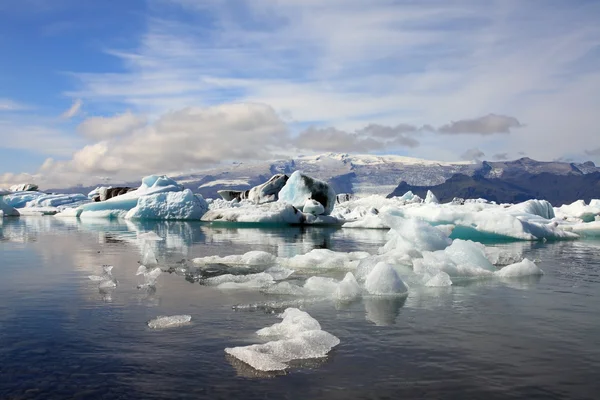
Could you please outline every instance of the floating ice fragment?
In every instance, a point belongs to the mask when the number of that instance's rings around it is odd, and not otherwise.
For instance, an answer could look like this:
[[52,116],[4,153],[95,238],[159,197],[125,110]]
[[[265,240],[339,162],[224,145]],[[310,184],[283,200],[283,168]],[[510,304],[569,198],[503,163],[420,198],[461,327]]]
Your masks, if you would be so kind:
[[148,326],[152,329],[162,329],[176,327],[188,324],[191,320],[191,315],[176,315],[174,316],[160,316],[156,318],[149,321]]
[[525,257],[521,262],[509,265],[504,267],[500,270],[494,273],[495,275],[503,278],[532,276],[539,275],[543,275],[543,271],[533,262]]
[[444,287],[451,286],[452,282],[449,275],[446,273],[442,271],[440,271],[434,276],[425,283],[425,286],[430,287]]
[[384,262],[379,262],[373,269],[366,278],[365,284],[365,288],[369,294],[376,295],[400,295],[405,294],[409,291],[407,287],[398,275],[393,266]]
[[260,330],[256,333],[261,336],[272,336],[282,338],[264,344],[230,348],[226,348],[225,352],[239,359],[257,370],[266,371],[280,371],[288,368],[287,362],[294,360],[325,357],[330,350],[339,344],[339,339],[333,335],[322,330],[319,323],[307,313],[294,308],[288,308],[280,316],[284,321],[269,327]]
[[138,284],[138,289],[151,287],[155,286],[157,278],[163,272],[158,266],[150,270],[144,265],[140,265],[135,275],[143,275],[144,279],[144,283],[139,285]]
[[195,264],[207,264],[218,263],[230,265],[267,265],[274,264],[276,260],[275,256],[269,253],[262,251],[251,251],[241,255],[232,255],[224,257],[212,256],[192,259]]
[[343,301],[349,301],[360,297],[361,293],[361,289],[356,279],[352,273],[348,272],[342,281],[338,284],[334,295],[336,299]]

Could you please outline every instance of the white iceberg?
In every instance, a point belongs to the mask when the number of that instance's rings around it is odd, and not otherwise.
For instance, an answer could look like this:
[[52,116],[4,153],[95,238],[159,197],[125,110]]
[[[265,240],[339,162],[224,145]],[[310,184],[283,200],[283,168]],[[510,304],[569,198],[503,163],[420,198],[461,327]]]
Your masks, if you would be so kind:
[[180,220],[190,220],[194,219],[199,220],[208,210],[208,205],[201,195],[194,195],[188,188],[180,192],[172,192],[160,193],[142,196],[137,201],[137,205],[133,208],[129,210],[125,216],[126,219],[157,219]]
[[266,343],[240,347],[226,348],[226,353],[261,371],[280,371],[289,368],[287,363],[293,360],[298,360],[325,357],[333,347],[337,346],[340,342],[338,338],[322,330],[320,324],[307,313],[294,308],[288,308],[278,317],[283,318],[282,322],[257,331],[258,336],[265,336],[277,339]]

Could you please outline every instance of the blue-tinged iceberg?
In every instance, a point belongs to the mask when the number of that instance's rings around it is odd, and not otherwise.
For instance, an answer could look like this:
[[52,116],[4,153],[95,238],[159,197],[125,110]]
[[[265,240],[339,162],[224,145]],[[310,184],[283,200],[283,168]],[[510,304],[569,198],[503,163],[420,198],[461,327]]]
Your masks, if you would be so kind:
[[189,189],[185,189],[175,181],[165,176],[152,175],[143,178],[141,186],[137,189],[104,201],[89,203],[78,208],[75,215],[81,218],[99,217],[104,218],[150,219],[172,219],[179,220],[200,219],[208,209],[208,204],[201,196],[193,194]]
[[142,196],[138,199],[137,204],[134,208],[130,209],[125,216],[126,219],[158,219],[181,220],[189,220],[193,219],[198,220],[208,211],[208,205],[204,198],[199,195],[194,195],[188,188],[180,192],[165,192]]
[[13,216],[18,216],[19,214],[17,210],[13,207],[4,202],[4,194],[11,193],[0,188],[0,217]]

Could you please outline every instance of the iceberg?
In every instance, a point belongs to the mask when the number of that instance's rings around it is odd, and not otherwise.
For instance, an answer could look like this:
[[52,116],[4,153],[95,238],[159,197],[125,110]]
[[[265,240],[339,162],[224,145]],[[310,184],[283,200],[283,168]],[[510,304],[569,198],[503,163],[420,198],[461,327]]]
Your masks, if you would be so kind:
[[330,215],[336,203],[336,192],[326,183],[303,174],[296,170],[290,177],[279,193],[279,202],[290,204],[299,209],[303,209],[307,200],[311,199],[320,203],[324,208],[324,215]]
[[564,205],[555,209],[556,216],[561,219],[568,220],[578,220],[578,222],[591,222],[595,220],[595,217],[600,215],[600,200],[596,199],[592,199],[589,204],[586,204],[584,200],[578,200],[568,205]]
[[277,174],[273,176],[266,182],[262,184],[245,191],[227,190],[219,190],[218,193],[224,200],[229,201],[236,199],[237,201],[247,199],[255,204],[260,204],[277,201],[279,192],[285,185],[288,179],[288,176],[283,174]]
[[50,194],[40,193],[39,196],[29,201],[25,205],[25,207],[57,207],[75,204],[73,203],[89,202],[89,199],[85,195],[81,194]]
[[426,204],[439,204],[439,201],[435,195],[431,190],[428,190],[424,202]]
[[30,183],[25,183],[21,184],[14,185],[9,189],[13,192],[32,191],[37,191],[38,189],[38,185]]
[[20,215],[18,211],[13,207],[4,202],[4,196],[1,191],[0,194],[0,216],[3,217],[14,216],[18,216]]
[[194,219],[199,220],[208,210],[208,204],[201,195],[194,195],[188,188],[181,192],[166,192],[147,195],[139,197],[136,206],[129,210],[125,216],[126,219],[158,219],[181,220],[189,220]]
[[282,371],[289,368],[288,361],[325,357],[331,349],[339,344],[340,340],[335,336],[322,330],[320,324],[307,313],[296,308],[287,308],[279,317],[283,319],[281,322],[257,331],[257,335],[265,337],[272,337],[276,340],[265,343],[239,347],[226,348],[225,352],[254,368],[261,371]]
[[82,218],[96,217],[105,218],[148,219],[174,219],[178,220],[195,219],[200,219],[208,209],[208,203],[199,195],[194,195],[189,189],[185,189],[173,180],[165,176],[152,175],[143,178],[141,186],[137,189],[117,196],[104,201],[89,203],[79,207],[76,215]]

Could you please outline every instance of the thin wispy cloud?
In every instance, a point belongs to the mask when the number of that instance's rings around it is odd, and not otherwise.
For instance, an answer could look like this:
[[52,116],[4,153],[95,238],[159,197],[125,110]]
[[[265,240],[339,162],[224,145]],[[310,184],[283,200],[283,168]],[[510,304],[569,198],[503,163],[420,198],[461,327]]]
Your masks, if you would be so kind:
[[17,111],[28,110],[30,107],[10,99],[2,98],[0,98],[0,112],[5,111]]
[[70,119],[78,115],[80,112],[83,105],[83,101],[80,99],[76,99],[71,106],[71,107],[61,114],[61,118],[66,119]]

